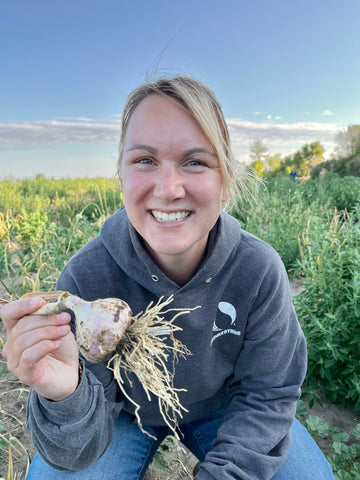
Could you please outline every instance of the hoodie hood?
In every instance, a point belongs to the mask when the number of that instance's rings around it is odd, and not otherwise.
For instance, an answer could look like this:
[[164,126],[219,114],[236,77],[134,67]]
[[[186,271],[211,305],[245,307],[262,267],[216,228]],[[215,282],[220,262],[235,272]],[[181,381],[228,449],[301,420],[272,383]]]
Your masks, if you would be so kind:
[[200,267],[191,280],[185,285],[181,287],[169,279],[152,259],[143,246],[140,237],[128,219],[125,207],[123,207],[105,221],[100,234],[101,241],[112,258],[130,278],[152,292],[157,296],[170,295],[181,290],[185,291],[205,283],[209,283],[215,278],[236,248],[240,240],[241,230],[239,222],[224,212],[221,213],[217,222],[211,231],[209,237],[206,255]]

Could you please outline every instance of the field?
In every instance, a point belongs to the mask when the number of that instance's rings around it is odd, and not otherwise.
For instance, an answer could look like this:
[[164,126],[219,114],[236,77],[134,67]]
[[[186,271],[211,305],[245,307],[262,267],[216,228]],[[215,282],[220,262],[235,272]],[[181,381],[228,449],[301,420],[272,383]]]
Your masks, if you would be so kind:
[[[298,407],[298,417],[307,427],[331,462],[338,480],[354,480],[360,478],[360,229],[360,179],[355,177],[340,178],[329,173],[323,178],[295,183],[286,178],[270,179],[260,186],[255,199],[239,199],[238,208],[231,213],[239,219],[243,227],[272,245],[282,257],[294,290],[294,303],[308,342],[309,366],[302,399]],[[12,181],[8,180],[0,182],[0,297],[6,300],[15,299],[28,291],[53,290],[58,275],[66,261],[84,244],[98,232],[104,220],[123,204],[118,184],[111,180],[101,179],[50,180],[39,176],[32,180]],[[27,464],[35,453],[24,425],[27,389],[10,374],[3,360],[0,364],[0,475],[7,479],[9,459],[9,442],[11,446],[13,471],[8,478],[22,480]],[[170,438],[159,450],[147,475],[147,480],[192,478],[191,472],[196,460],[179,444]],[[5,343],[6,337],[1,324],[0,340]]]

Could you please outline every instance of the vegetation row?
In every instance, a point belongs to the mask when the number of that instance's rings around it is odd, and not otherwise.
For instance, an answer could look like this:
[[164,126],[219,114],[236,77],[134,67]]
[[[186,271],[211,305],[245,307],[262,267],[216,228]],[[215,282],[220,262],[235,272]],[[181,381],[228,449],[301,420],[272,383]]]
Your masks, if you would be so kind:
[[[231,213],[238,218],[244,228],[270,244],[278,251],[291,278],[300,278],[304,286],[302,293],[294,297],[294,303],[308,342],[309,367],[302,395],[311,404],[324,398],[333,403],[340,403],[360,412],[360,178],[349,176],[342,177],[328,170],[325,175],[294,182],[288,177],[268,176],[260,186],[255,199],[238,199],[238,208]],[[49,180],[40,175],[36,179],[0,181],[0,297],[14,299],[29,291],[52,290],[58,276],[66,261],[83,245],[98,233],[104,220],[122,205],[122,196],[119,187],[113,180],[101,179]],[[359,450],[351,458],[352,464],[359,459]],[[357,478],[337,475],[337,478]]]

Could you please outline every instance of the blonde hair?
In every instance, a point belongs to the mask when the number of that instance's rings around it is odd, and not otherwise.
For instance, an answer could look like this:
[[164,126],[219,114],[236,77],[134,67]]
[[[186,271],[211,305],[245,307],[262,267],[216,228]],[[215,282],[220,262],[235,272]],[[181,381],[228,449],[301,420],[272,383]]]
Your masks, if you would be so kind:
[[218,158],[223,186],[228,198],[228,203],[235,205],[238,195],[249,190],[249,179],[253,176],[235,157],[232,151],[229,133],[221,107],[212,90],[204,84],[192,77],[183,75],[160,78],[154,81],[147,82],[134,89],[129,95],[123,110],[121,125],[121,133],[119,143],[118,174],[121,181],[121,163],[125,136],[132,114],[143,99],[151,95],[157,95],[174,99],[182,105],[195,120],[211,145]]

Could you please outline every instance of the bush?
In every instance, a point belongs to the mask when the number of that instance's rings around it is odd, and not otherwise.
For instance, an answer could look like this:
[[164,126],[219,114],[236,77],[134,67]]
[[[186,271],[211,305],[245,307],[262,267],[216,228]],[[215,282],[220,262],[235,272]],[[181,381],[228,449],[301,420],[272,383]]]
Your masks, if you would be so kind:
[[326,181],[326,188],[329,198],[329,208],[333,207],[340,211],[345,211],[353,213],[360,204],[360,178],[352,177],[348,177],[340,178],[335,176]]
[[66,261],[84,244],[98,233],[104,220],[121,206],[122,198],[114,181],[106,179],[82,179],[50,180],[40,175],[33,180],[2,181],[0,191],[0,284],[12,299],[30,291],[53,289],[58,276]]
[[270,179],[260,188],[256,203],[239,199],[240,213],[238,217],[244,228],[270,244],[278,251],[289,273],[303,277],[306,290],[293,299],[308,342],[309,365],[304,392],[312,402],[317,398],[320,390],[325,389],[326,397],[331,401],[351,405],[360,411],[360,226],[358,222],[360,211],[360,179],[349,177],[342,178],[333,174],[328,174],[323,178],[294,183],[287,179]]
[[319,177],[321,171],[323,170],[331,172],[336,174],[340,177],[351,176],[360,177],[360,145],[355,154],[349,157],[346,157],[335,160],[330,160],[326,162],[323,162],[313,167],[310,173],[312,179]]
[[299,271],[304,277],[305,290],[293,300],[308,343],[308,370],[304,393],[311,397],[321,389],[325,390],[326,398],[333,403],[354,404],[355,410],[360,410],[360,252],[360,225],[353,222],[353,217],[349,215],[345,218],[335,215],[331,221],[326,232],[322,223],[311,219],[307,230],[302,236],[300,244],[301,258],[299,262]]

